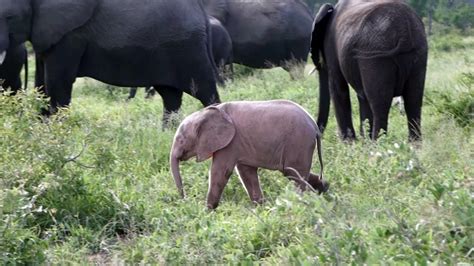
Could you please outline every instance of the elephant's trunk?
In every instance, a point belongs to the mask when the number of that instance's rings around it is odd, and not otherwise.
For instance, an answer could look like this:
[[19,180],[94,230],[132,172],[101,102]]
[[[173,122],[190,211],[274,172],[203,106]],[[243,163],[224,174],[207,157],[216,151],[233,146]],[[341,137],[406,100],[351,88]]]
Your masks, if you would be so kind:
[[170,162],[172,174],[177,187],[180,194],[183,199],[185,197],[182,183],[182,179],[180,173],[179,164],[179,160],[176,156],[172,154],[170,157]]
[[330,96],[328,78],[328,72],[327,68],[324,66],[318,71],[319,73],[319,84],[320,88],[319,103],[319,112],[317,122],[319,128],[322,133],[325,130],[328,120],[330,105]]

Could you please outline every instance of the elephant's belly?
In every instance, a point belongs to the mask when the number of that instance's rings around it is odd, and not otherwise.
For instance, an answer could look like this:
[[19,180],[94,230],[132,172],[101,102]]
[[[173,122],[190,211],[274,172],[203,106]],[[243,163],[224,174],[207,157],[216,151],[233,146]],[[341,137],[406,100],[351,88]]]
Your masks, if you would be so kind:
[[78,77],[91,77],[106,83],[117,86],[142,86],[165,85],[177,87],[181,87],[187,81],[178,76],[178,63],[182,59],[176,51],[164,49],[147,50],[140,47],[117,48],[111,49],[102,49],[90,44],[87,49],[81,60],[78,73]]
[[[274,161],[268,160],[254,159],[244,158],[240,158],[242,159],[238,160],[238,164],[240,164],[258,168],[261,168],[269,170],[274,170],[283,171],[284,166],[282,162],[279,160]],[[257,157],[259,158],[266,157],[264,156],[266,155],[262,156]]]
[[281,66],[284,66],[286,62],[295,59],[302,61],[306,61],[309,51],[309,42],[307,43],[301,40],[296,40],[294,41],[281,41],[261,44],[257,43],[233,43],[234,62],[240,64],[255,68],[269,68]]

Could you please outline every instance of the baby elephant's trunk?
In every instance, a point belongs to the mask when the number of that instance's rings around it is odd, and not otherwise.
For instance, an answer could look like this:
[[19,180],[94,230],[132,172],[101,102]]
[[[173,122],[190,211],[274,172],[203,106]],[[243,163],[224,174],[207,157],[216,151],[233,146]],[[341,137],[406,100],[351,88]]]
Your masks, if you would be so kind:
[[172,155],[170,157],[170,161],[171,169],[173,177],[179,192],[182,198],[184,198],[184,192],[182,183],[182,179],[180,173],[179,164],[179,160],[176,156]]

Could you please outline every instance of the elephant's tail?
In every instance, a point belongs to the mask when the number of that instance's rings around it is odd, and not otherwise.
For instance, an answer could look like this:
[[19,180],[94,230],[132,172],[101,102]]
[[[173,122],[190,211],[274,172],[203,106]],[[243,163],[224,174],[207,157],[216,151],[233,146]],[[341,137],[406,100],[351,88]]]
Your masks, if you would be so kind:
[[324,167],[322,157],[322,152],[321,137],[319,134],[316,138],[317,142],[317,146],[318,158],[320,165],[320,172],[319,176],[320,180],[323,180],[323,173]]
[[319,100],[319,109],[317,121],[317,124],[321,132],[323,133],[326,127],[328,120],[330,108],[330,96],[329,87],[328,72],[327,67],[323,67],[318,71],[319,77],[319,85],[320,89]]

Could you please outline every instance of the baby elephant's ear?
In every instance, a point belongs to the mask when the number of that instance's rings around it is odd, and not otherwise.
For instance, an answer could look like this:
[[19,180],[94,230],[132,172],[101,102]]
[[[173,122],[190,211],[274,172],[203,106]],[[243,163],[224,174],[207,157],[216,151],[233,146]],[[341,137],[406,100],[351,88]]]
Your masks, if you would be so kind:
[[197,162],[203,161],[211,157],[213,153],[226,147],[231,142],[235,135],[235,127],[233,121],[227,113],[217,107],[208,107],[202,112],[203,117],[200,124],[198,125],[197,140]]

